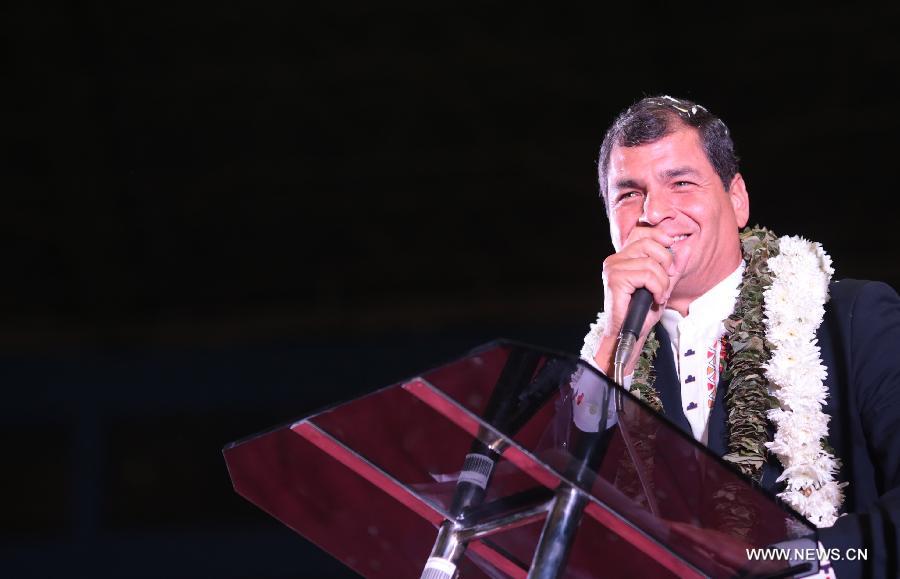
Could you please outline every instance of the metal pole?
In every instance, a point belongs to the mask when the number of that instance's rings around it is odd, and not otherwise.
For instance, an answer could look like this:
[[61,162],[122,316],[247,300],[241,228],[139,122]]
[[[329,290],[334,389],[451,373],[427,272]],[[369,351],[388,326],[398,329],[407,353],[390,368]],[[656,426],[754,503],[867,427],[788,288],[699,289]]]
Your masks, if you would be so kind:
[[438,535],[430,555],[425,565],[420,579],[453,579],[458,576],[457,565],[465,550],[466,544],[460,541],[455,523],[451,520],[445,520],[439,530]]
[[567,486],[558,490],[553,506],[547,517],[540,541],[531,564],[528,579],[555,579],[562,574],[582,516],[584,508],[588,501],[587,496],[580,490]]

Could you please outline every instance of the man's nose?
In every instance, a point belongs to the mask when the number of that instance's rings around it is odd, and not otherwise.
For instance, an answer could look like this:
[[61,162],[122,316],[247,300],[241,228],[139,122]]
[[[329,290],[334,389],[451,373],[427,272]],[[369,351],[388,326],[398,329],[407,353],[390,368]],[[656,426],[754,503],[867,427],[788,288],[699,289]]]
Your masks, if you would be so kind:
[[667,191],[654,189],[647,192],[644,199],[643,210],[642,214],[639,220],[642,223],[653,226],[674,215],[671,197]]

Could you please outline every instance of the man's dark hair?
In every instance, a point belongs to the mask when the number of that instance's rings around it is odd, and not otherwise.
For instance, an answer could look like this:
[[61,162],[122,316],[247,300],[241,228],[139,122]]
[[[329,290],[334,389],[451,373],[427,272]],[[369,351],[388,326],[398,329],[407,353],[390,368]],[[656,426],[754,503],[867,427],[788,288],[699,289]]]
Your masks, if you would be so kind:
[[681,125],[697,128],[706,155],[727,190],[738,169],[738,160],[728,128],[723,122],[704,107],[691,101],[666,96],[644,97],[620,114],[607,131],[602,144],[598,162],[599,184],[605,207],[608,213],[608,200],[607,181],[611,151],[615,145],[631,147],[652,143],[672,133]]

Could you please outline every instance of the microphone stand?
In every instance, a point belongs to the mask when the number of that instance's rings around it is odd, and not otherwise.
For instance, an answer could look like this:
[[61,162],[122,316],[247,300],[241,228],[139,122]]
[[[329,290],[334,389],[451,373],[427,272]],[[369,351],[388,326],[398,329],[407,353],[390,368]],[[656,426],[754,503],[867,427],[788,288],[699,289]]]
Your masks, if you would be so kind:
[[565,474],[574,484],[562,483],[557,489],[532,561],[528,579],[556,579],[563,571],[585,508],[588,502],[590,490],[596,477],[596,470],[600,463],[613,436],[612,430],[607,428],[610,389],[608,387],[601,403],[602,412],[597,432],[583,433],[573,448],[573,458]]
[[[505,439],[484,428],[471,447],[459,476],[448,518],[440,526],[436,539],[420,579],[451,579],[458,576],[458,564],[464,554],[469,541],[489,535],[510,527],[536,520],[546,513],[552,501],[547,490],[527,491],[482,507],[493,468],[506,446]],[[551,397],[557,391],[562,376],[571,375],[575,364],[550,360],[534,375],[543,356],[534,352],[514,350],[510,354],[484,412],[485,420],[498,430],[512,435],[519,431]]]
[[[596,471],[612,436],[607,430],[609,407],[609,387],[602,401],[601,418],[597,433],[585,433],[573,451],[574,458],[566,474],[576,485],[562,484],[558,487],[528,574],[528,579],[557,579],[563,571],[589,496],[590,489],[596,476]],[[614,382],[621,387],[615,390],[615,404],[617,415],[623,416],[622,388],[625,366],[632,353],[652,302],[652,295],[644,288],[639,288],[634,293],[619,335],[613,361]],[[653,514],[657,514],[655,499],[648,491],[641,462],[635,452],[625,427],[620,424],[627,451],[634,462],[639,480],[647,497]]]

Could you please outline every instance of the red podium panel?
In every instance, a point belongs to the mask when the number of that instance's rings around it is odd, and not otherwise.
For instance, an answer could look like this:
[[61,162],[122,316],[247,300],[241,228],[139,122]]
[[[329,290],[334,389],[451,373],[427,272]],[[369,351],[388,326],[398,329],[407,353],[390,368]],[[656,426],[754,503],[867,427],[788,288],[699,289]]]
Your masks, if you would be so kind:
[[[543,537],[555,532],[547,514],[563,490],[578,500],[569,550],[559,573],[563,577],[768,577],[800,572],[786,563],[749,561],[745,550],[798,540],[817,540],[815,529],[645,405],[577,358],[508,342],[495,342],[411,379],[227,446],[223,452],[237,492],[365,577],[396,579],[421,576],[443,521],[458,529],[474,525],[456,569],[462,578],[526,577],[543,560],[534,553]],[[475,490],[462,500],[462,490]]]

